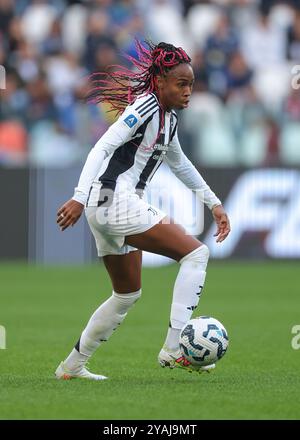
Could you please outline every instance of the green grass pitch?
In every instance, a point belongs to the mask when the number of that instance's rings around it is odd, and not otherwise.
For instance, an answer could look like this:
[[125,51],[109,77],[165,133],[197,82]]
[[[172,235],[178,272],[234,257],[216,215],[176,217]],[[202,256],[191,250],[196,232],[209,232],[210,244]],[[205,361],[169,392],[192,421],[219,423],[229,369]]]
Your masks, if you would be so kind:
[[210,262],[205,288],[199,306],[194,315],[210,315],[220,320],[228,330],[230,343],[228,351],[213,373],[199,375],[181,370],[162,369],[156,362],[157,354],[164,340],[167,329],[172,290],[178,267],[174,265],[163,268],[143,269],[143,296],[110,340],[99,348],[90,363],[91,370],[109,376],[109,380],[97,382],[81,381],[57,381],[53,374],[58,364],[68,354],[92,312],[111,292],[110,282],[102,265],[75,267],[41,267],[6,264],[0,264],[0,324],[6,328],[6,349],[0,349],[0,419],[87,419],[110,420],[118,419],[175,420],[225,419],[300,419],[300,377],[299,372],[300,350],[294,350],[291,345],[293,325],[300,325],[299,263],[283,262],[244,263],[243,262]]

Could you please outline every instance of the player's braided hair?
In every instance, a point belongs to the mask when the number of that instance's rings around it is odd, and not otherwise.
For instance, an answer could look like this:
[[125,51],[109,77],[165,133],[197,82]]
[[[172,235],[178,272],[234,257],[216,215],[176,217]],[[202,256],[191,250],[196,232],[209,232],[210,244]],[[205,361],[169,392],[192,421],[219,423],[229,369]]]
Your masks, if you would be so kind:
[[116,111],[117,114],[121,113],[127,105],[131,103],[140,95],[144,95],[152,92],[156,90],[156,76],[165,74],[173,67],[183,63],[190,63],[191,59],[181,47],[176,47],[171,44],[162,42],[156,45],[149,41],[146,41],[148,48],[145,47],[136,39],[136,46],[138,55],[138,59],[133,58],[132,56],[126,55],[126,57],[132,64],[135,69],[134,71],[118,65],[112,66],[115,70],[109,73],[96,73],[91,76],[92,88],[88,98],[89,102],[96,103],[104,102],[109,103],[111,107],[111,111]]

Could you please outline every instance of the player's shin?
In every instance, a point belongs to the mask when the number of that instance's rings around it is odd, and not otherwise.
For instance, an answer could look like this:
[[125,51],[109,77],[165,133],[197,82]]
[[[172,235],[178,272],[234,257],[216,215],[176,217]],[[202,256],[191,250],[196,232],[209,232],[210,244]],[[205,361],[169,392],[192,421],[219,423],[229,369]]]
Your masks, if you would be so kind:
[[206,275],[206,269],[209,257],[209,251],[207,246],[203,244],[198,248],[188,254],[180,260],[180,269],[174,286],[172,303],[171,307],[170,324],[164,346],[171,351],[175,351],[179,349],[179,338],[180,332],[186,323],[191,317],[198,304],[204,284]]
[[141,289],[138,291],[126,294],[119,294],[113,291],[113,295],[97,309],[91,317],[78,342],[64,363],[70,369],[80,368],[103,342],[107,341],[112,334],[122,322],[125,318],[129,310],[133,305],[141,296]]

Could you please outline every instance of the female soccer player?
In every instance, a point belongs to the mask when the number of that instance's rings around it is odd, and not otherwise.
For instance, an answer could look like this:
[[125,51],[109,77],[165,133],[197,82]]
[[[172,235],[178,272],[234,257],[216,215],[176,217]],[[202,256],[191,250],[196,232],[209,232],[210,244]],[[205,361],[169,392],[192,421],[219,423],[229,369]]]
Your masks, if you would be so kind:
[[[106,102],[121,115],[96,144],[89,153],[73,197],[57,211],[57,222],[62,231],[75,224],[85,208],[86,217],[95,239],[99,257],[103,257],[104,264],[111,278],[113,290],[112,295],[94,312],[71,353],[58,367],[55,374],[58,379],[84,378],[95,380],[107,379],[103,376],[91,373],[85,364],[102,342],[106,341],[125,318],[129,310],[141,295],[141,271],[143,250],[172,258],[181,264],[174,287],[169,327],[164,345],[157,358],[162,367],[178,367],[191,369],[179,351],[179,334],[197,306],[204,284],[209,253],[207,246],[185,232],[183,228],[173,222],[160,210],[148,204],[142,197],[144,189],[162,162],[167,163],[175,175],[189,188],[195,191],[212,212],[217,225],[216,242],[222,242],[230,232],[229,221],[220,201],[182,151],[177,137],[177,117],[174,111],[187,108],[193,87],[194,77],[190,58],[183,49],[163,42],[155,46],[150,42],[147,49],[137,42],[139,56],[137,60],[130,58],[136,70],[121,69],[110,74],[110,79],[99,79],[94,96],[96,102]],[[209,371],[214,365],[201,368]]]

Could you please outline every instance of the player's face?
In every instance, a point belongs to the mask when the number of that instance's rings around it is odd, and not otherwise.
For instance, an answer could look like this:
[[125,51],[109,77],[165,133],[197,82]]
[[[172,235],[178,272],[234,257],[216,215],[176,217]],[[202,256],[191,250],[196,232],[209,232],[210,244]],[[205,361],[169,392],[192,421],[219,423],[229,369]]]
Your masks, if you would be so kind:
[[183,109],[188,107],[189,101],[192,91],[194,81],[194,77],[193,70],[190,64],[183,63],[185,64],[180,64],[174,67],[164,76],[158,78],[158,92],[161,103],[165,110],[178,109]]

